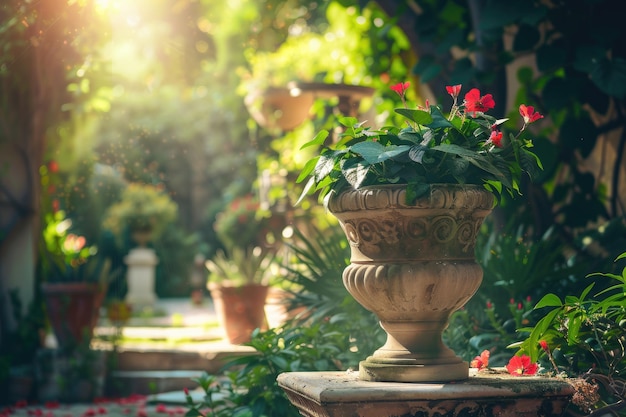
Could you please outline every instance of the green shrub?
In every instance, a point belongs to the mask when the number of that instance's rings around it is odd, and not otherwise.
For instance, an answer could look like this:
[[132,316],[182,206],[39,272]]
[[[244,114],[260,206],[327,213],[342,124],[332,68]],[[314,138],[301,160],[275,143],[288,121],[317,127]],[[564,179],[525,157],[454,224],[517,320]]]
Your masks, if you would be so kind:
[[[528,354],[534,362],[539,358],[549,371],[579,379],[579,401],[574,403],[585,413],[599,410],[598,415],[617,413],[626,407],[626,265],[619,274],[611,273],[592,273],[587,278],[599,278],[607,282],[600,282],[602,290],[593,290],[598,282],[590,283],[578,296],[568,295],[562,298],[552,293],[546,295],[533,307],[543,315],[535,326],[520,329],[530,335],[525,340],[517,345],[521,352]],[[598,402],[590,401],[596,389],[599,395]],[[616,258],[615,262],[626,259],[626,251]],[[540,348],[540,341],[545,346]]]
[[270,416],[295,417],[299,415],[297,409],[291,405],[284,392],[277,384],[276,379],[282,372],[309,371],[335,371],[348,369],[348,363],[354,364],[354,343],[346,332],[342,323],[331,320],[316,322],[304,327],[293,322],[281,329],[271,329],[265,332],[255,331],[250,342],[245,344],[254,348],[257,354],[244,356],[226,363],[227,378],[206,375],[196,380],[205,391],[204,401],[196,404],[190,403],[190,410],[187,414],[188,417],[198,416],[202,409],[211,409],[212,416]]
[[129,231],[151,231],[153,239],[158,239],[168,225],[176,220],[178,207],[174,201],[165,193],[154,186],[145,184],[131,183],[122,193],[120,201],[114,204],[107,210],[104,221],[104,226],[115,234],[119,240],[123,241],[125,233]]

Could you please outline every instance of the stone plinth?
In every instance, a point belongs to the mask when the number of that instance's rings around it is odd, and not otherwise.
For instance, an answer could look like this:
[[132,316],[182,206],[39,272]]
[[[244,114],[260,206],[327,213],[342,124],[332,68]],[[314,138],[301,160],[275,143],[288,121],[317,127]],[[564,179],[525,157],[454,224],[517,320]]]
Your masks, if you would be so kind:
[[570,384],[561,379],[542,377],[513,377],[503,374],[472,373],[466,381],[445,383],[419,383],[373,382],[358,380],[358,372],[292,372],[279,375],[278,384],[304,417],[410,417],[480,417],[527,417],[536,416],[549,417],[562,415],[570,401],[574,391]]
[[127,273],[127,277],[128,291],[126,297],[126,301],[135,308],[152,307],[156,301],[155,284],[155,268],[158,263],[158,259],[153,249],[144,247],[139,247],[131,250],[124,260],[128,266]]

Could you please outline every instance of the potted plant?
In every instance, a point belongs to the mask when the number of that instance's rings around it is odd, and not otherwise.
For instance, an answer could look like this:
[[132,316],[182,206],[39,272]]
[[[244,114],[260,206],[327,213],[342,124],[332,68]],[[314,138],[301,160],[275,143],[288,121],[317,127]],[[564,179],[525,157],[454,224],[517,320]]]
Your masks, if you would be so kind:
[[217,213],[213,225],[216,234],[221,244],[225,247],[230,248],[236,246],[245,248],[249,246],[265,245],[265,238],[264,234],[268,232],[268,219],[261,216],[260,209],[260,203],[257,197],[253,193],[248,193],[243,195],[236,197],[229,201],[221,211]]
[[[160,262],[156,252],[152,247],[148,247],[148,243],[161,238],[166,228],[173,223],[177,215],[177,205],[167,194],[157,187],[152,185],[136,183],[130,183],[122,193],[120,201],[110,206],[105,215],[103,223],[104,228],[112,232],[120,248],[124,251],[130,249],[124,258],[124,262],[127,266],[126,279],[127,287],[126,300],[136,308],[151,308],[156,300],[156,265]],[[136,248],[132,246],[132,241],[137,244]]]
[[107,211],[104,221],[104,227],[112,231],[117,237],[119,242],[123,242],[124,238],[128,233],[140,246],[145,246],[150,240],[159,238],[167,225],[175,220],[177,213],[177,206],[168,195],[154,186],[145,184],[131,183],[122,193],[121,200],[110,207]]
[[59,348],[69,350],[80,344],[88,344],[97,321],[108,283],[113,274],[110,270],[110,260],[99,256],[96,245],[87,245],[85,237],[69,232],[72,224],[63,211],[46,214],[40,257],[40,266],[44,281],[41,287],[49,320]]
[[265,303],[269,287],[269,281],[271,277],[273,261],[275,257],[274,252],[257,246],[233,246],[227,250],[218,250],[212,259],[207,260],[205,264],[209,272],[207,287],[210,292],[218,316],[225,331],[227,340],[233,344],[238,344],[248,342],[252,333],[256,328],[267,329],[267,322],[265,314]]
[[99,255],[96,245],[88,245],[84,237],[71,231],[72,221],[61,211],[46,214],[40,253],[39,265],[43,280],[41,288],[48,320],[57,342],[56,348],[38,350],[35,360],[35,371],[37,382],[37,394],[39,400],[84,401],[102,395],[104,384],[104,352],[89,349],[94,328],[99,320],[100,310],[109,283],[117,271],[110,271],[111,260]]
[[465,304],[480,286],[483,269],[475,262],[474,249],[477,231],[503,193],[519,194],[522,175],[534,173],[541,165],[536,155],[531,152],[532,141],[519,137],[529,124],[543,117],[530,106],[521,105],[519,110],[524,122],[518,134],[504,137],[501,128],[506,119],[497,120],[485,113],[496,105],[491,94],[481,95],[478,89],[471,89],[459,104],[461,85],[446,87],[453,101],[451,111],[446,116],[436,105],[408,108],[406,97],[409,82],[392,86],[404,105],[395,111],[402,124],[373,129],[351,117],[339,119],[344,129],[335,145],[324,145],[329,131],[323,131],[303,147],[322,146],[321,153],[307,162],[298,179],[298,183],[309,177],[300,200],[312,191],[318,191],[330,212],[338,219],[351,245],[351,264],[344,270],[343,281],[349,292],[366,308],[376,313],[387,336],[386,344],[360,364],[360,378],[366,380],[397,381],[449,381],[468,378],[468,365],[443,344],[441,336],[451,314]]

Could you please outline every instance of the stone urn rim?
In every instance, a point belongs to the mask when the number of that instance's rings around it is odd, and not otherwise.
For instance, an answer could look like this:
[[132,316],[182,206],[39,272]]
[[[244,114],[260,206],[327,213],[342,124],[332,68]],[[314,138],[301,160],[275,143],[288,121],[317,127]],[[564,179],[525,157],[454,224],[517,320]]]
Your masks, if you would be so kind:
[[[431,207],[437,192],[457,191],[463,193],[474,193],[479,201],[474,200],[471,204],[473,209],[492,211],[497,204],[493,193],[481,186],[476,184],[437,183],[429,184],[431,190],[411,203],[406,203],[406,189],[409,184],[401,184],[384,184],[363,186],[355,189],[346,189],[333,193],[327,201],[327,209],[333,214],[350,211],[367,209],[371,210],[380,209],[410,209],[422,207]],[[356,207],[344,207],[341,200],[352,199],[361,199]],[[384,198],[367,198],[374,192],[385,192],[388,196]],[[444,202],[439,208],[455,208]]]

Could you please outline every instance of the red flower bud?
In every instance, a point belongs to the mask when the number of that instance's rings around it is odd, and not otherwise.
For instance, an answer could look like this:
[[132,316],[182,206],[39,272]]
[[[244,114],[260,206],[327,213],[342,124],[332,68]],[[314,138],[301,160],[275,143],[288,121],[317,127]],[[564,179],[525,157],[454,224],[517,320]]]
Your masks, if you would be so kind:
[[391,86],[390,88],[395,92],[401,97],[403,97],[410,86],[410,82],[405,82],[403,83],[399,83]]
[[521,116],[523,117],[525,124],[529,124],[544,117],[544,116],[534,111],[534,107],[532,106],[527,106],[523,104],[522,103],[519,107],[519,111]]
[[458,96],[461,90],[461,84],[457,85],[451,86],[446,86],[446,89],[449,94],[454,98],[456,99]]

